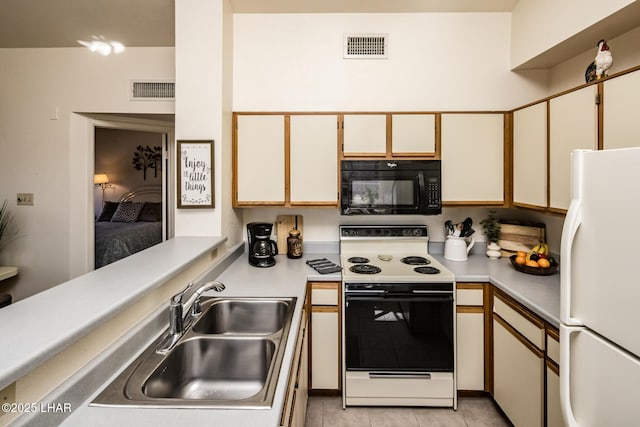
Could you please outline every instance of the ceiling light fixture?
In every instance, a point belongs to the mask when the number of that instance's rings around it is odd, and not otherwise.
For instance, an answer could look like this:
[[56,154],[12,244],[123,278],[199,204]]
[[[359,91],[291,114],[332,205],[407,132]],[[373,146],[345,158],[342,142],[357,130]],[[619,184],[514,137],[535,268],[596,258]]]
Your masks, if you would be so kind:
[[124,52],[125,46],[120,42],[116,41],[112,41],[106,40],[104,36],[95,36],[91,36],[93,40],[89,41],[77,40],[78,43],[88,48],[92,52],[98,53],[103,56],[107,56],[113,53],[118,54]]

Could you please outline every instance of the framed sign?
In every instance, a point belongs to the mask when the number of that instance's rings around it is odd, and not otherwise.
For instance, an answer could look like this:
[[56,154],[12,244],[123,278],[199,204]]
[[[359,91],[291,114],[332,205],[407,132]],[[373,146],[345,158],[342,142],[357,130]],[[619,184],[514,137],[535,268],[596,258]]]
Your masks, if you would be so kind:
[[177,208],[214,208],[214,171],[213,164],[214,160],[213,145],[214,141],[210,140],[177,140],[177,147],[178,156],[177,167]]

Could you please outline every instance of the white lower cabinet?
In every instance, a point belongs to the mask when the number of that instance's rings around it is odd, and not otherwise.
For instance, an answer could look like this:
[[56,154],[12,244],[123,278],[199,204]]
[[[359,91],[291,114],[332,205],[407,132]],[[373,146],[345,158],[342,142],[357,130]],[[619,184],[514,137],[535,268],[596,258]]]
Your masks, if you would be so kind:
[[311,319],[311,324],[313,325],[311,350],[311,358],[313,365],[311,373],[313,390],[328,389],[339,390],[339,339],[338,335],[339,327],[339,312],[317,311],[312,308]]
[[457,311],[456,318],[456,375],[457,389],[467,391],[483,391],[485,387],[485,364],[484,356],[485,320],[483,304],[483,284],[458,283],[456,298]]
[[310,386],[311,390],[336,391],[341,390],[340,327],[340,282],[312,282],[310,285],[311,291],[310,337],[311,341],[310,350],[310,360],[311,364],[310,373],[311,382]]
[[554,366],[549,362],[547,362],[546,371],[546,407],[547,427],[566,427],[562,415],[560,405],[559,378],[559,374]]
[[308,399],[308,344],[307,313],[304,309],[299,332],[296,341],[294,359],[289,376],[289,380],[285,403],[281,416],[280,427],[304,427],[305,423],[307,403]]
[[543,427],[543,416],[544,356],[533,351],[520,340],[508,326],[494,318],[494,399],[516,427]]

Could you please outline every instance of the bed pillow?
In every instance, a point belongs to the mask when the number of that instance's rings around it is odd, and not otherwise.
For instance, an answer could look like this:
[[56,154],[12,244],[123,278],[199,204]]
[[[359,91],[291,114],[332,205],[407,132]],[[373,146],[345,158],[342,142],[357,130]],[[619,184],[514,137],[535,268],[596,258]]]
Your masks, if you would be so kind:
[[144,203],[140,202],[124,202],[120,203],[112,217],[110,222],[122,222],[131,223],[136,222],[138,218],[143,207]]
[[110,221],[117,209],[120,202],[116,202],[106,201],[105,200],[103,208],[97,220],[99,222],[103,222]]
[[151,222],[155,222],[162,221],[162,203],[149,202],[145,202],[143,207],[138,218],[138,221]]

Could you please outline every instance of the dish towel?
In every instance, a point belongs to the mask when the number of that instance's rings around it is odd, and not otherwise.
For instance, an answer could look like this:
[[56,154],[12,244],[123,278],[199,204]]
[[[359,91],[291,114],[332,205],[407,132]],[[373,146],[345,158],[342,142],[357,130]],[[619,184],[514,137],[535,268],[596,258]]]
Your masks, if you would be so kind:
[[322,274],[327,274],[337,272],[342,270],[343,268],[326,258],[321,258],[319,259],[315,259],[307,260],[306,263],[308,265],[319,273]]

